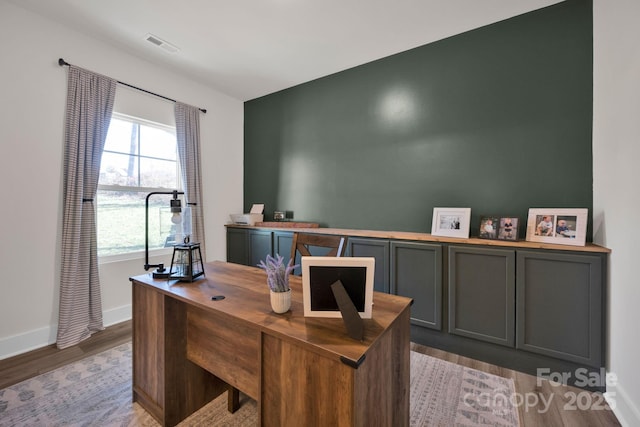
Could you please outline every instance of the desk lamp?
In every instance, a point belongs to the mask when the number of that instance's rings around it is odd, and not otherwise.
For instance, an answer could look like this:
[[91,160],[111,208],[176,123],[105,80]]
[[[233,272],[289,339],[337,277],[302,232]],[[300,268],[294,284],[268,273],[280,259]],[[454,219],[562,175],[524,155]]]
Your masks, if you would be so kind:
[[[175,226],[176,232],[174,242],[182,242],[184,237],[183,236],[184,231],[181,201],[177,196],[185,193],[175,190],[174,191],[164,192],[151,192],[146,196],[145,205],[145,263],[144,265],[145,271],[156,267],[158,268],[152,272],[153,278],[169,278],[169,272],[162,263],[158,264],[149,264],[149,200],[152,195],[173,195],[173,199],[170,200],[170,205],[172,216],[171,221]],[[191,219],[189,214],[189,229]],[[190,208],[184,208],[189,210],[190,214]]]

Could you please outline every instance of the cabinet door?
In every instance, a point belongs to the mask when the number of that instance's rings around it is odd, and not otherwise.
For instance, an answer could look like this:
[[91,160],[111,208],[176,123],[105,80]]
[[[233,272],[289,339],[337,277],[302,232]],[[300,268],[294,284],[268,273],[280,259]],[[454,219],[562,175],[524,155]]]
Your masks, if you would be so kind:
[[227,230],[227,261],[233,263],[247,265],[249,260],[248,253],[248,230],[228,227]]
[[390,245],[389,240],[360,238],[348,238],[346,255],[353,257],[371,257],[375,258],[374,291],[390,293],[389,278],[389,255]]
[[272,240],[272,231],[256,230],[250,230],[249,233],[248,243],[249,249],[249,266],[257,266],[261,260],[265,260],[267,255],[273,255]]
[[602,292],[603,272],[602,256],[551,252],[517,251],[517,318],[517,348],[540,354],[597,367],[602,366],[603,360],[602,332],[603,298]]
[[278,254],[282,256],[287,263],[290,258],[291,252],[291,248],[293,237],[293,232],[284,232],[278,231],[273,233],[273,249],[274,255]]
[[449,333],[468,337],[514,348],[515,338],[515,254],[514,250],[451,246],[449,247],[448,280],[449,303],[448,305]]
[[391,293],[412,298],[413,302],[411,309],[411,323],[417,325],[438,330],[442,330],[442,245],[433,244],[391,241]]

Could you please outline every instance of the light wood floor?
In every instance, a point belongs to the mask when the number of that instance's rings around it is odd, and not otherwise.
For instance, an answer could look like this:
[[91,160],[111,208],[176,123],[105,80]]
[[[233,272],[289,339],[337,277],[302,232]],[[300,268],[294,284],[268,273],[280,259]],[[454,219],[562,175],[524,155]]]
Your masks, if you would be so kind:
[[[536,377],[432,348],[412,343],[410,348],[415,351],[495,375],[513,379],[518,398],[522,397],[523,403],[519,407],[520,421],[521,427],[552,426],[580,427],[601,426],[621,426],[599,393],[589,393],[577,388],[551,385],[548,381],[542,380],[539,385]],[[131,322],[127,321],[107,328],[76,346],[59,350],[53,345],[0,361],[0,390],[29,378],[111,348],[131,340]],[[580,411],[580,407],[589,407],[590,409]],[[550,402],[547,406],[542,402]]]
[[107,328],[104,330],[94,334],[88,339],[75,346],[60,350],[52,345],[0,361],[0,390],[17,383],[73,362],[109,349],[132,340],[132,329],[131,320]]

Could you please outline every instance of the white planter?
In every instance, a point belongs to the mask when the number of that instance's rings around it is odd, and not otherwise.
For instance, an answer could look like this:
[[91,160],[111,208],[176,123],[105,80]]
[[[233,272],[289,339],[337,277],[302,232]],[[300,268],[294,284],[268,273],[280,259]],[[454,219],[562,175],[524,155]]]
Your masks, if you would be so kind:
[[270,291],[270,298],[272,310],[276,313],[283,313],[287,312],[290,308],[291,304],[291,290],[284,292],[278,292]]

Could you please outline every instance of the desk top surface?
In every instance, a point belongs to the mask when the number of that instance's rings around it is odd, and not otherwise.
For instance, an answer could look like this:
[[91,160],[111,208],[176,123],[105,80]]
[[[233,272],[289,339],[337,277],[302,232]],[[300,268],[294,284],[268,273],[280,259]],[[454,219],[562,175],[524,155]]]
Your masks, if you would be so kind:
[[[271,310],[269,289],[266,282],[266,273],[259,268],[218,261],[205,264],[205,277],[191,283],[172,280],[155,279],[149,274],[132,277],[132,282],[152,287],[167,295],[203,309],[230,316],[237,320],[245,321],[258,327],[264,332],[278,336],[282,339],[297,341],[304,345],[310,345],[316,347],[318,351],[332,353],[337,357],[345,357],[356,362],[366,353],[368,349],[393,323],[404,310],[408,310],[412,300],[406,297],[374,292],[372,319],[363,319],[365,327],[365,338],[362,342],[354,340],[348,336],[342,319],[304,317],[302,286],[301,277],[290,276],[290,286],[292,291],[290,311],[283,314],[276,314]],[[224,299],[215,301],[210,298],[223,294]]]

